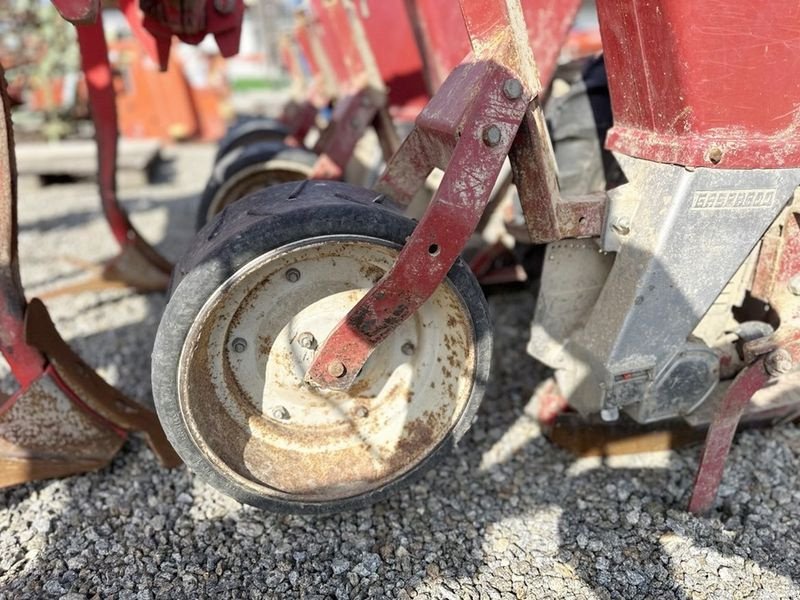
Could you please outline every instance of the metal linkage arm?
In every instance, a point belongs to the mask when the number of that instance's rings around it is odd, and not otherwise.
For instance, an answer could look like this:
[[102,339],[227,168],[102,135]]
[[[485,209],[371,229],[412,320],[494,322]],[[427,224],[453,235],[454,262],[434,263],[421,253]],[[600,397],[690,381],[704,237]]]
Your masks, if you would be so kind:
[[362,299],[336,327],[321,347],[306,376],[308,383],[334,389],[348,389],[375,347],[426,301],[444,279],[475,228],[490,197],[491,191],[531,101],[541,91],[518,0],[487,4],[474,0],[461,0],[461,5],[474,53],[445,82],[435,97],[419,117],[415,131],[390,162],[381,189],[398,176],[398,168],[414,167],[413,179],[419,182],[438,163],[449,160],[441,185],[422,219],[390,270]]

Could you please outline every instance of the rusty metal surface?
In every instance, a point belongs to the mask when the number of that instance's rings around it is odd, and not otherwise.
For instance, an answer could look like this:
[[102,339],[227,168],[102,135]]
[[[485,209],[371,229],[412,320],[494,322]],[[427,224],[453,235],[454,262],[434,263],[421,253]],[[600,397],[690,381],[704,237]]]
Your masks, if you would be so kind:
[[0,64],[0,100],[2,100],[3,117],[0,121],[0,350],[8,363],[14,376],[22,386],[28,385],[38,377],[44,367],[45,359],[36,349],[25,343],[23,325],[23,319],[26,303],[20,278],[17,242],[17,178],[13,131],[11,121],[11,106],[7,91],[4,70]]
[[118,430],[142,432],[154,453],[165,466],[175,466],[181,463],[167,441],[155,414],[124,395],[106,382],[74,352],[58,333],[43,303],[35,298],[29,302],[25,317],[25,331],[26,341],[39,350],[47,357],[54,378],[61,383],[61,387],[74,403],[79,404],[106,421],[108,426]]
[[[351,386],[371,353],[396,327],[412,315],[439,286],[475,228],[490,197],[492,188],[531,100],[541,89],[518,1],[493,4],[489,10],[484,3],[462,0],[461,7],[473,44],[474,56],[452,74],[420,116],[415,132],[392,159],[378,189],[383,190],[402,168],[416,167],[411,176],[420,181],[449,154],[446,171],[437,192],[392,269],[350,312],[323,343],[306,376],[306,381],[323,388],[343,390]],[[416,151],[426,145],[435,149],[417,155]]]
[[28,386],[11,397],[0,410],[0,487],[6,487],[37,479],[55,477],[95,470],[108,464],[125,441],[125,434],[101,425],[89,410],[80,410],[56,383],[51,372],[43,374]]
[[704,513],[711,509],[715,500],[733,437],[746,406],[753,394],[767,384],[769,377],[762,359],[744,369],[737,377],[720,404],[715,414],[707,435],[688,508],[693,513]]
[[461,416],[472,391],[475,363],[474,334],[468,310],[453,287],[447,284],[372,357],[357,385],[347,392],[329,392],[303,385],[304,373],[317,350],[316,339],[320,340],[394,262],[398,251],[380,240],[353,236],[330,236],[301,241],[261,256],[242,268],[207,301],[184,342],[179,369],[179,407],[195,444],[226,478],[237,480],[260,494],[310,502],[347,498],[378,489],[413,468],[441,443]]
[[[345,389],[351,385],[372,350],[419,307],[435,291],[460,253],[482,214],[527,104],[527,97],[510,100],[502,94],[502,83],[513,75],[508,70],[488,62],[471,64],[472,85],[466,88],[474,90],[476,101],[463,115],[456,115],[455,121],[467,124],[453,152],[441,184],[428,209],[404,248],[392,270],[366,295],[324,343],[308,374],[308,380],[326,387]],[[346,373],[339,377],[331,376],[327,367],[336,361],[345,364]],[[501,139],[491,146],[484,139],[485,131],[495,127]]]
[[[138,282],[143,284],[142,290],[164,289],[172,267],[170,263],[146,242],[135,229],[119,203],[117,196],[116,179],[118,124],[112,74],[102,22],[102,17],[98,16],[97,23],[77,27],[78,40],[91,108],[98,148],[98,183],[104,213],[114,236],[123,251],[130,246],[129,254],[138,254],[139,261],[127,260],[125,256],[119,260],[121,267],[112,270],[115,276],[122,277],[131,274],[130,283],[135,287]],[[146,267],[132,274],[129,267],[142,262],[147,263]],[[154,272],[160,272],[155,277],[150,274]],[[164,283],[164,287],[157,287],[159,283]]]
[[0,170],[0,347],[22,389],[12,396],[2,398],[0,409],[0,486],[13,485],[35,479],[59,476],[96,469],[108,464],[124,442],[129,430],[142,430],[151,446],[165,465],[174,465],[180,462],[167,442],[155,415],[119,393],[105,382],[73,352],[58,334],[43,304],[36,299],[27,304],[20,283],[17,253],[16,199],[16,174],[10,118],[10,103],[6,93],[3,72],[0,66],[0,91],[5,117],[0,123],[0,155],[4,163]]

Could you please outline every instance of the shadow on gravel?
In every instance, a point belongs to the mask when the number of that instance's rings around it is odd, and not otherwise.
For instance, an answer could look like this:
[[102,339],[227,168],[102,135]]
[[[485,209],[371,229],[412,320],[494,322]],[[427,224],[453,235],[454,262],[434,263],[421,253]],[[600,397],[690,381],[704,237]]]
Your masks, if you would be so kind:
[[[527,291],[492,298],[496,345],[493,376],[476,423],[455,452],[416,483],[386,501],[358,512],[316,518],[269,514],[243,507],[195,481],[185,469],[161,470],[140,439],[132,440],[106,471],[54,482],[39,482],[0,492],[0,525],[5,551],[0,559],[0,597],[88,597],[383,598],[531,598],[569,596],[688,598],[703,589],[712,597],[728,596],[726,589],[748,596],[760,591],[749,582],[777,574],[800,583],[800,506],[797,491],[798,451],[793,425],[770,434],[746,433],[734,448],[719,510],[706,520],[684,513],[699,450],[693,447],[673,454],[657,468],[597,460],[578,461],[540,436],[526,402],[545,373],[525,352],[533,296]],[[149,353],[165,300],[161,293],[143,297],[145,318],[121,327],[74,337],[69,342],[96,367],[116,369],[119,388],[141,401],[149,396]],[[165,241],[157,248],[174,259],[192,236],[194,196],[165,203],[170,213]]]

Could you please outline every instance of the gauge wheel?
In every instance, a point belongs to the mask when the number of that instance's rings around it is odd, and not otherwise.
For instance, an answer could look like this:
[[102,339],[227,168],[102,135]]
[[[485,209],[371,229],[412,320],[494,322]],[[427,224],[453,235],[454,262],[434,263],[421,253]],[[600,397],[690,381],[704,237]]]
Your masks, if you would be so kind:
[[289,134],[287,127],[278,120],[260,117],[244,119],[232,125],[220,141],[214,162],[219,162],[226,154],[240,147],[263,142],[283,142]]
[[468,267],[460,258],[431,298],[374,351],[349,392],[320,389],[304,384],[304,375],[320,346],[335,326],[392,265],[415,223],[376,201],[376,193],[339,182],[311,181],[273,186],[228,207],[197,235],[190,249],[176,267],[169,301],[160,324],[153,354],[153,390],[158,413],[168,437],[187,465],[203,480],[241,502],[279,512],[320,513],[351,509],[374,503],[419,476],[456,445],[473,420],[489,375],[492,340],[486,300]]
[[197,228],[200,229],[227,206],[253,192],[275,184],[307,179],[310,175],[317,158],[316,154],[306,149],[291,147],[275,142],[264,142],[233,150],[217,163],[202,195],[197,218]]

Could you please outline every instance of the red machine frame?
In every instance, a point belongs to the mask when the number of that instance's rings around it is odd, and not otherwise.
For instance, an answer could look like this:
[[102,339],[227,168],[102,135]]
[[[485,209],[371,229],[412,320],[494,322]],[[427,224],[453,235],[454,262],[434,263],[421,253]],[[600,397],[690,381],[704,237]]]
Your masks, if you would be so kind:
[[[542,114],[540,73],[549,78],[556,56],[540,52],[539,72],[519,0],[459,0],[472,51],[449,75],[417,119],[414,130],[396,153],[388,142],[383,151],[392,156],[377,191],[406,204],[435,166],[446,170],[439,189],[391,270],[369,291],[323,342],[307,374],[307,382],[320,387],[348,389],[376,346],[430,297],[459,255],[485,209],[503,161],[509,155],[532,241],[542,243],[568,238],[598,236],[604,224],[605,194],[575,199],[559,195],[556,170]],[[800,9],[793,0],[775,0],[763,20],[748,21],[745,34],[735,10],[724,14],[725,20],[700,37],[692,27],[720,14],[717,4],[707,0],[689,3],[664,0],[597,0],[615,120],[607,145],[620,153],[648,161],[714,169],[765,169],[800,168],[800,110],[800,79],[784,76],[800,70],[800,56],[788,42],[791,30],[775,31],[775,23],[797,23]],[[790,279],[800,270],[796,208],[793,204],[772,240],[766,239],[760,255],[756,282],[759,292],[784,318],[775,335],[745,345],[746,365],[719,405],[708,434],[689,509],[699,513],[712,507],[732,438],[748,399],[774,375],[785,372],[800,360],[797,298],[787,291]],[[319,19],[328,22],[321,44],[331,49],[330,31],[348,31],[328,54],[335,74],[349,82],[320,147],[321,155],[313,176],[338,177],[363,130],[376,118],[391,131],[385,90],[358,22],[342,3],[314,1]],[[442,3],[408,0],[430,84],[435,86],[453,57],[454,45],[441,43],[452,31],[437,28],[443,21],[432,16]],[[18,290],[5,303],[6,337],[2,348],[20,381],[29,383],[47,370],[40,354],[23,341],[20,325],[26,305]],[[101,114],[108,101],[103,91],[109,75],[94,54],[105,52],[96,30],[89,26],[80,33],[95,111]],[[126,240],[163,271],[124,218],[114,212],[113,162],[104,164],[101,151],[101,187],[107,214],[124,249]],[[549,28],[537,20],[543,31],[565,34],[578,2],[560,3]],[[98,3],[59,1],[60,9],[75,20],[90,21]],[[770,40],[771,61],[755,54],[747,43],[749,37]],[[115,144],[116,135],[98,131],[102,143]],[[774,81],[784,82],[780,96],[771,93]],[[15,262],[13,245],[7,259]]]

